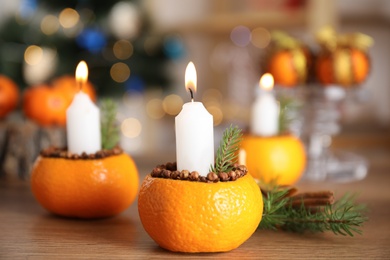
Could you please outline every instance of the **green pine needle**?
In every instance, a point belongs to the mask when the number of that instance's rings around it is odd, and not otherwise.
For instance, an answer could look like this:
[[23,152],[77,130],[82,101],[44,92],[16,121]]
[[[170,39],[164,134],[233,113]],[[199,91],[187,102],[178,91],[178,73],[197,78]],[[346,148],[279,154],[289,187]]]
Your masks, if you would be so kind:
[[365,211],[365,205],[355,205],[353,196],[347,194],[339,200],[334,205],[319,206],[315,208],[308,209],[303,205],[297,208],[292,207],[290,198],[286,197],[288,190],[279,187],[269,191],[263,196],[264,206],[263,218],[259,226],[260,229],[281,229],[301,233],[306,231],[315,232],[321,232],[330,231],[336,234],[353,237],[354,233],[361,234],[361,226],[367,219],[363,214]]
[[299,109],[301,108],[302,104],[301,104],[295,99],[287,97],[279,97],[279,104],[280,108],[279,115],[279,130],[278,128],[279,133],[281,133],[288,132],[291,124],[295,119]]
[[101,130],[102,144],[102,148],[106,150],[109,150],[113,148],[118,144],[119,140],[119,128],[116,122],[117,107],[116,106],[115,102],[110,99],[107,99],[102,102],[101,114],[102,112],[101,123]]
[[242,135],[241,130],[236,126],[231,126],[225,130],[216,155],[215,165],[210,167],[210,171],[218,174],[222,172],[228,172],[232,170],[234,165],[237,161],[239,146],[242,139]]

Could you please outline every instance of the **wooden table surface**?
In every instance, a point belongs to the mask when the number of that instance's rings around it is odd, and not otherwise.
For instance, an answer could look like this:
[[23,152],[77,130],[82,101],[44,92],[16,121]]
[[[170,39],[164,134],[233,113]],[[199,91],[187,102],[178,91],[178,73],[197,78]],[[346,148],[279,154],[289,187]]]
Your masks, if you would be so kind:
[[[332,189],[338,195],[348,192],[359,192],[358,202],[367,204],[369,211],[368,215],[369,220],[363,228],[363,234],[352,237],[337,236],[330,233],[312,234],[297,234],[278,231],[269,231],[257,230],[250,239],[237,249],[226,253],[188,254],[182,254],[169,252],[157,246],[144,230],[139,219],[136,203],[123,213],[113,218],[96,220],[82,220],[61,218],[50,214],[40,207],[31,194],[29,182],[12,179],[0,180],[0,259],[142,259],[165,258],[189,258],[196,259],[200,257],[218,259],[231,258],[256,259],[390,259],[390,154],[388,150],[372,149],[365,154],[371,164],[368,176],[362,181],[344,184],[327,182],[315,183],[300,182],[297,186],[303,190]],[[141,179],[154,166],[160,162],[135,158],[140,171]]]

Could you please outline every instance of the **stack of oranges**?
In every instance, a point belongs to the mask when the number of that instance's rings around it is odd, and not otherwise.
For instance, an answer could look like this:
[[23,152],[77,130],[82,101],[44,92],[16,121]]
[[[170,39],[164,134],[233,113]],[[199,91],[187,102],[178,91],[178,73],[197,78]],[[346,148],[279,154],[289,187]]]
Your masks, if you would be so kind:
[[[74,77],[70,76],[62,76],[53,81],[51,85],[41,85],[30,87],[25,91],[23,98],[23,111],[26,116],[42,126],[49,126],[53,125],[64,126],[66,122],[66,110],[72,101],[74,96],[80,89]],[[92,100],[95,101],[96,97],[94,88],[90,82],[87,82],[83,87],[82,91],[89,95]]]
[[356,86],[364,81],[370,72],[370,61],[366,50],[373,44],[372,38],[364,34],[358,33],[339,35],[330,27],[325,27],[317,33],[317,40],[322,48],[316,61],[315,72],[318,80],[323,84],[337,84],[346,87],[352,87]]
[[336,33],[332,27],[327,26],[319,30],[316,35],[317,41],[321,48],[315,56],[311,54],[309,48],[296,39],[289,36],[286,33],[277,31],[272,33],[273,44],[269,52],[265,70],[273,75],[275,83],[282,87],[289,88],[296,87],[313,79],[325,86],[333,84],[339,85],[343,87],[355,87],[362,83],[368,77],[370,70],[370,60],[368,54],[368,49],[373,43],[372,38],[367,35],[356,33],[340,35]]

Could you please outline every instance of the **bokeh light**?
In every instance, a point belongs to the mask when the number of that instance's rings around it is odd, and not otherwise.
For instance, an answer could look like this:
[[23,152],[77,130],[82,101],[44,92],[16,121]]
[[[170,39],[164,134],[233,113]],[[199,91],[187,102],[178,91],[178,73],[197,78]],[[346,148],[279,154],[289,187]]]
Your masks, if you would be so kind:
[[41,60],[43,55],[43,51],[41,47],[34,45],[28,46],[24,54],[24,59],[27,64],[32,65],[37,65]]
[[71,8],[66,8],[62,10],[59,16],[59,21],[62,27],[67,28],[71,28],[73,27],[79,22],[80,18],[80,17],[77,11]]
[[125,82],[130,76],[130,69],[127,64],[120,62],[118,62],[113,65],[110,70],[110,74],[113,80],[119,83]]
[[146,105],[146,110],[149,117],[153,119],[158,119],[162,118],[165,114],[165,112],[163,108],[163,104],[162,100],[155,98],[150,100],[149,100]]
[[237,46],[244,47],[248,45],[251,40],[251,34],[250,29],[244,26],[236,26],[231,32],[230,37],[233,43],[237,45]]
[[[37,0],[20,0],[19,3],[19,9],[16,13],[15,15],[16,21],[20,24],[24,24],[33,17],[36,12],[38,8],[38,4]],[[6,3],[5,4],[7,7]]]
[[270,32],[266,29],[261,27],[259,27],[251,31],[251,41],[254,46],[258,48],[265,48],[270,44],[271,40],[271,36]]
[[222,102],[223,97],[221,91],[217,89],[212,88],[210,89],[205,90],[202,96],[202,102],[203,102],[205,106],[220,106]]
[[121,125],[121,130],[123,135],[128,138],[134,138],[139,136],[142,130],[142,126],[139,120],[135,118],[128,118],[124,120]]
[[163,44],[164,52],[166,55],[172,59],[178,59],[182,57],[184,55],[185,51],[185,50],[182,38],[178,35],[171,35],[166,37],[165,38]]
[[94,28],[87,28],[82,31],[78,36],[76,40],[77,44],[81,47],[91,52],[95,53],[99,52],[106,46],[107,42],[106,36],[105,35],[101,30]]
[[223,114],[221,108],[218,106],[214,105],[212,106],[207,106],[206,108],[211,115],[213,116],[213,120],[214,126],[220,125],[223,119]]
[[176,115],[180,112],[183,105],[183,101],[181,97],[177,95],[173,94],[166,96],[163,101],[163,108],[166,113],[170,115]]
[[59,22],[57,17],[53,15],[47,15],[42,19],[40,27],[42,32],[47,35],[51,35],[57,32],[59,28]]
[[117,38],[122,39],[131,39],[137,36],[141,24],[140,13],[136,5],[130,2],[126,1],[120,1],[113,6],[110,12],[108,20],[108,24],[110,27],[111,31]]
[[116,42],[115,43],[113,47],[113,52],[116,58],[122,60],[123,60],[127,59],[131,57],[133,53],[133,46],[129,41],[125,40],[120,40]]

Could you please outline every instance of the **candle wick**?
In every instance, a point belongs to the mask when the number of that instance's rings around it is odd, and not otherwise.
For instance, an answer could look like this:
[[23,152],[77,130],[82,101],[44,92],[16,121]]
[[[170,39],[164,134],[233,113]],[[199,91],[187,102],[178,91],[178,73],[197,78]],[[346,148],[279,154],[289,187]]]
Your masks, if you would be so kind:
[[194,102],[193,92],[191,88],[189,88],[190,93],[191,97],[191,102]]
[[82,83],[80,80],[77,80],[77,85],[79,89],[79,91],[82,91],[83,84]]

